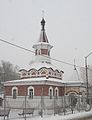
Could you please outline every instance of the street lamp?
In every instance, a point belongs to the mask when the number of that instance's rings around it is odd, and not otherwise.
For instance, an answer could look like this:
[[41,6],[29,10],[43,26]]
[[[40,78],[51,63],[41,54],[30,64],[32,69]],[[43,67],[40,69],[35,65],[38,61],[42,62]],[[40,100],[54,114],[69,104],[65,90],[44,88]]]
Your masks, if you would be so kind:
[[92,52],[88,54],[85,58],[85,66],[86,78],[86,92],[87,100],[87,104],[89,101],[88,99],[89,93],[88,80],[88,70],[87,63],[87,59],[92,53]]
[[3,86],[4,98],[4,107],[3,105],[4,109],[4,120],[5,120],[5,114],[6,104],[5,91],[4,83],[5,81],[5,73],[4,69],[2,69],[3,79]]

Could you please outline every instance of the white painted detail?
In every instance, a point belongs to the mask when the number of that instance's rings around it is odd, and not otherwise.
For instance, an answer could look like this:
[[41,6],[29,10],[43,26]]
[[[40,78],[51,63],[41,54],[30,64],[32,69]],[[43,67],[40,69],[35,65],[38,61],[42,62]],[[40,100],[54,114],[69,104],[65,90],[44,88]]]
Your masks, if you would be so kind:
[[56,87],[54,91],[55,95],[55,96],[59,96],[59,91],[57,87]]
[[[54,87],[50,86],[49,91],[49,97],[50,95],[53,96],[53,88]],[[51,94],[50,92],[51,90]]]
[[34,94],[34,87],[30,86],[29,88],[28,86],[28,97],[29,95],[29,90],[32,89],[33,91],[33,96]]

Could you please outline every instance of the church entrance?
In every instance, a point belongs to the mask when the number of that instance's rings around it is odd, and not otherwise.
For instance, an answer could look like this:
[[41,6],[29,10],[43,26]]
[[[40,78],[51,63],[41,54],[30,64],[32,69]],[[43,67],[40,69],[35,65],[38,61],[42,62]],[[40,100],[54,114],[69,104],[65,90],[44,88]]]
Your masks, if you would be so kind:
[[77,97],[75,93],[70,93],[69,96],[69,102],[71,106],[71,107],[75,107],[77,102]]

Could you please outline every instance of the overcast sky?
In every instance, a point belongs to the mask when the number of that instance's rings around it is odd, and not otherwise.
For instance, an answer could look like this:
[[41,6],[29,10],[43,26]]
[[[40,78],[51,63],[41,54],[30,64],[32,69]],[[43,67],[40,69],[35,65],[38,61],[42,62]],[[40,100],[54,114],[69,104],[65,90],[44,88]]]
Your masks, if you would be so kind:
[[[73,64],[74,60],[75,57],[76,61],[76,65],[80,66],[84,66],[84,59],[92,50],[92,0],[0,0],[0,39],[3,39],[13,43],[24,47],[29,49],[33,51],[33,50],[32,46],[38,41],[41,29],[40,20],[41,22],[42,14],[42,10],[44,10],[44,17],[46,21],[46,32],[50,44],[53,45],[53,49],[51,51],[51,57],[62,61],[68,62]],[[25,68],[29,69],[30,68],[29,64],[34,58],[34,57],[33,53],[30,53],[25,51],[11,46],[2,42],[0,42],[0,60],[10,61],[12,64],[17,65],[21,68]],[[65,72],[64,75],[64,79],[68,79],[71,75],[73,71],[73,66],[71,66],[61,63],[53,61],[51,62]],[[88,64],[92,64],[92,56],[91,54],[88,58]]]

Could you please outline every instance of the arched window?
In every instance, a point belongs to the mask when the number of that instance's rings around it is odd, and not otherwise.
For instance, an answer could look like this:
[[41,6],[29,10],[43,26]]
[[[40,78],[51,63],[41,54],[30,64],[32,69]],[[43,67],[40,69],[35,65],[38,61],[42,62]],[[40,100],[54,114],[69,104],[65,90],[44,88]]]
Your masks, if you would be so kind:
[[51,86],[49,89],[49,94],[51,100],[53,96],[53,88]]
[[28,95],[30,99],[33,99],[34,93],[34,89],[31,85],[28,89]]
[[18,95],[18,88],[17,87],[13,87],[12,89],[12,93],[13,99],[16,99]]
[[56,87],[54,92],[56,92],[54,94],[57,100],[59,93],[59,91],[57,87]]

